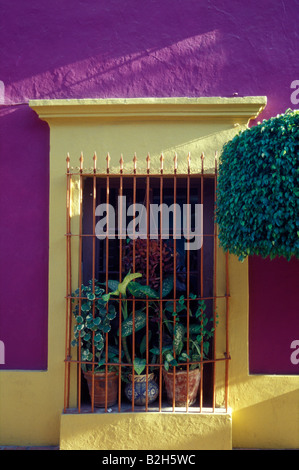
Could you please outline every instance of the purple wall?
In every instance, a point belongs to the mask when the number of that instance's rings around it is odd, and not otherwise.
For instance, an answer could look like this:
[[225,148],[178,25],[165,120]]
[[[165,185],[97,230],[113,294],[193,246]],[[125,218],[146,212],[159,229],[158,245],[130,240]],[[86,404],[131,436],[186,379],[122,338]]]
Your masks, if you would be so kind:
[[[249,349],[250,373],[289,374],[299,374],[299,333],[298,294],[299,260],[292,258],[289,262],[283,258],[277,258],[271,261],[254,256],[250,260],[249,280],[250,294],[249,304],[251,312],[249,326]],[[296,348],[290,347],[294,341],[298,342]]]
[[1,207],[0,324],[0,340],[4,341],[6,349],[6,364],[0,368],[40,369],[46,367],[47,277],[48,231],[48,173],[49,131],[46,124],[38,120],[27,104],[29,99],[54,98],[205,96],[267,95],[269,104],[262,117],[269,117],[292,107],[290,83],[297,79],[298,23],[298,0],[270,0],[243,2],[232,0],[171,0],[142,2],[117,0],[103,1],[86,0],[44,1],[1,0],[0,58],[1,68],[0,79],[5,85],[5,106],[1,107]]

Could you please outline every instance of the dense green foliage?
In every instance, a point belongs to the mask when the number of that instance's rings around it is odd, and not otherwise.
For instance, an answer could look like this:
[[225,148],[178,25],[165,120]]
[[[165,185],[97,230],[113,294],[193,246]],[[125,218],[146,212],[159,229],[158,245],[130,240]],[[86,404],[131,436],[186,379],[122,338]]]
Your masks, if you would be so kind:
[[[81,285],[81,289],[77,289],[73,294],[73,301],[75,304],[73,312],[75,317],[74,334],[74,339],[71,346],[81,346],[81,353],[82,369],[85,371],[92,370],[92,361],[95,360],[95,371],[100,371],[104,370],[103,365],[105,362],[105,339],[106,333],[109,333],[111,329],[111,323],[116,317],[117,312],[114,306],[110,305],[107,309],[107,300],[103,298],[105,290],[100,286],[99,282],[95,279],[94,284],[91,280],[87,285]],[[110,345],[108,352],[108,358],[110,362],[118,362],[118,349]]]
[[265,257],[283,256],[289,260],[293,256],[299,257],[299,206],[298,202],[299,188],[298,180],[299,140],[299,112],[288,110],[285,114],[279,115],[263,122],[238,134],[223,147],[219,169],[217,189],[217,200],[216,219],[219,226],[219,236],[220,244],[224,250],[236,255],[242,260],[247,256],[256,254]]

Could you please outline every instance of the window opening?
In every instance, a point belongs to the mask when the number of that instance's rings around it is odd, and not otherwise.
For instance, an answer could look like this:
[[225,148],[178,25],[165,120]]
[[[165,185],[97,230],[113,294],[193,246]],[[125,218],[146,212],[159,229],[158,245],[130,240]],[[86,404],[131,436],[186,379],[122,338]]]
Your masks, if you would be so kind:
[[[205,174],[203,154],[201,171],[197,174],[190,173],[190,155],[188,155],[188,173],[177,174],[177,159],[175,155],[173,174],[164,174],[162,155],[159,174],[151,174],[149,155],[147,159],[147,172],[138,175],[136,154],[133,159],[133,174],[124,174],[121,156],[119,174],[110,174],[110,158],[108,153],[106,173],[98,173],[96,166],[96,154],[92,171],[84,171],[82,154],[78,170],[71,169],[69,155],[67,161],[67,306],[65,396],[65,412],[69,407],[71,363],[77,364],[78,382],[77,389],[79,413],[87,406],[93,411],[132,410],[158,411],[183,409],[201,412],[208,407],[216,411],[216,363],[224,363],[224,408],[228,408],[228,317],[229,307],[228,264],[226,258],[226,293],[216,296],[217,235],[214,220],[217,177],[217,160],[215,156],[215,174]],[[71,192],[72,180],[78,178],[80,183],[79,234],[72,233],[71,220]],[[225,352],[217,358],[217,300],[225,299],[224,319],[226,330]],[[71,278],[73,236],[79,238],[79,286],[74,290]],[[177,382],[181,375],[181,368],[186,369],[188,382],[196,372],[198,388],[192,400],[191,384],[184,386]],[[200,249],[186,250],[186,240],[192,232],[200,239]],[[106,204],[100,215],[106,217],[105,229],[109,234],[97,231],[97,224],[100,219],[97,207]],[[198,233],[196,206],[203,205],[203,222]],[[127,290],[118,291],[118,285],[133,274],[139,275],[127,285]],[[145,208],[145,216],[134,225],[137,207]],[[95,373],[100,367],[103,371],[103,384],[98,387]],[[185,392],[181,403],[178,394],[180,387]],[[108,381],[112,369],[115,373],[113,384]],[[151,219],[152,213],[159,205],[162,209]],[[167,232],[164,225],[167,215],[169,223]],[[101,391],[102,395],[101,405],[96,402]],[[129,236],[126,230],[131,224],[132,231]],[[131,206],[134,215],[128,211]],[[176,230],[179,217],[181,222]],[[152,219],[156,225],[152,227]]]

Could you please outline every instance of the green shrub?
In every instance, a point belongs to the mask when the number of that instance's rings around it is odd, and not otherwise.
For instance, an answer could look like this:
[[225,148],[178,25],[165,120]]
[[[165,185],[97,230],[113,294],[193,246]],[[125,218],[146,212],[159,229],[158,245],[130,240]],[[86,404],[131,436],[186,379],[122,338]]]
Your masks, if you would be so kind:
[[299,257],[299,217],[298,204],[299,186],[298,181],[299,133],[299,111],[288,110],[285,114],[279,115],[241,132],[230,141],[224,145],[220,161],[218,177],[216,219],[219,226],[219,236],[220,244],[224,250],[236,255],[243,261],[248,255],[258,255],[273,258],[277,256],[283,256],[289,260],[292,256]]

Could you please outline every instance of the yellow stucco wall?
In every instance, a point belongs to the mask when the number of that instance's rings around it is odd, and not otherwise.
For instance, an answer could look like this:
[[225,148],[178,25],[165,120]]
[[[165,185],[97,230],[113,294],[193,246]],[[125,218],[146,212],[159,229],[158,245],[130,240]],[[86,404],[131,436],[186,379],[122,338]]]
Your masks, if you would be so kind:
[[[65,265],[66,195],[65,162],[67,151],[76,162],[71,163],[77,166],[81,150],[89,160],[88,166],[92,166],[92,153],[97,152],[99,165],[105,167],[105,155],[110,152],[112,171],[117,171],[120,153],[124,153],[125,171],[129,171],[134,152],[138,154],[138,166],[149,151],[153,167],[157,167],[161,151],[165,156],[165,170],[172,168],[174,150],[178,153],[179,171],[185,172],[185,156],[190,150],[193,171],[198,171],[201,151],[206,153],[206,168],[211,168],[215,150],[221,151],[222,144],[247,124],[249,118],[256,115],[266,102],[264,98],[225,99],[219,98],[191,100],[185,99],[157,100],[100,100],[32,102],[31,107],[50,124],[50,199],[49,268],[49,329],[48,370],[41,372],[19,371],[0,371],[0,444],[57,445],[62,436],[63,447],[73,444],[80,446],[80,435],[88,425],[92,448],[99,436],[92,434],[95,420],[101,419],[102,425],[111,426],[116,418],[110,415],[98,416],[82,417],[62,415],[64,394],[65,314]],[[230,337],[230,406],[232,410],[232,447],[299,448],[299,377],[249,376],[248,370],[248,262],[241,263],[234,257],[230,257],[230,306],[229,315]],[[190,425],[198,428],[196,433],[206,433],[202,424],[206,418],[190,416]],[[224,423],[209,415],[211,434],[216,436]],[[162,417],[168,420],[167,425],[178,429],[178,419],[186,424],[181,415],[171,415]],[[123,426],[128,425],[127,415],[123,415],[117,419],[120,432],[118,439],[123,439]],[[140,427],[143,420],[151,422],[154,416],[129,416]],[[223,265],[223,259],[218,266],[218,288],[223,291],[221,272]],[[136,449],[141,448],[145,439],[144,434],[135,436]],[[174,437],[182,447],[189,445],[181,436],[179,430]],[[70,432],[74,418],[78,419],[76,432]],[[231,421],[225,416],[228,435]],[[205,435],[205,445],[209,445],[209,437]]]
[[200,415],[191,413],[185,414],[179,413],[166,415],[159,413],[123,413],[119,414],[67,415],[62,416],[61,421],[60,449],[65,450],[152,450],[230,450],[232,445],[231,426],[231,417],[230,413],[214,414],[204,414]]
[[230,350],[232,358],[230,365],[230,405],[233,411],[232,417],[233,433],[233,447],[264,448],[299,448],[299,376],[265,375],[250,375],[248,369],[248,262],[240,263],[233,255],[230,259],[230,291],[231,295],[230,312]]

